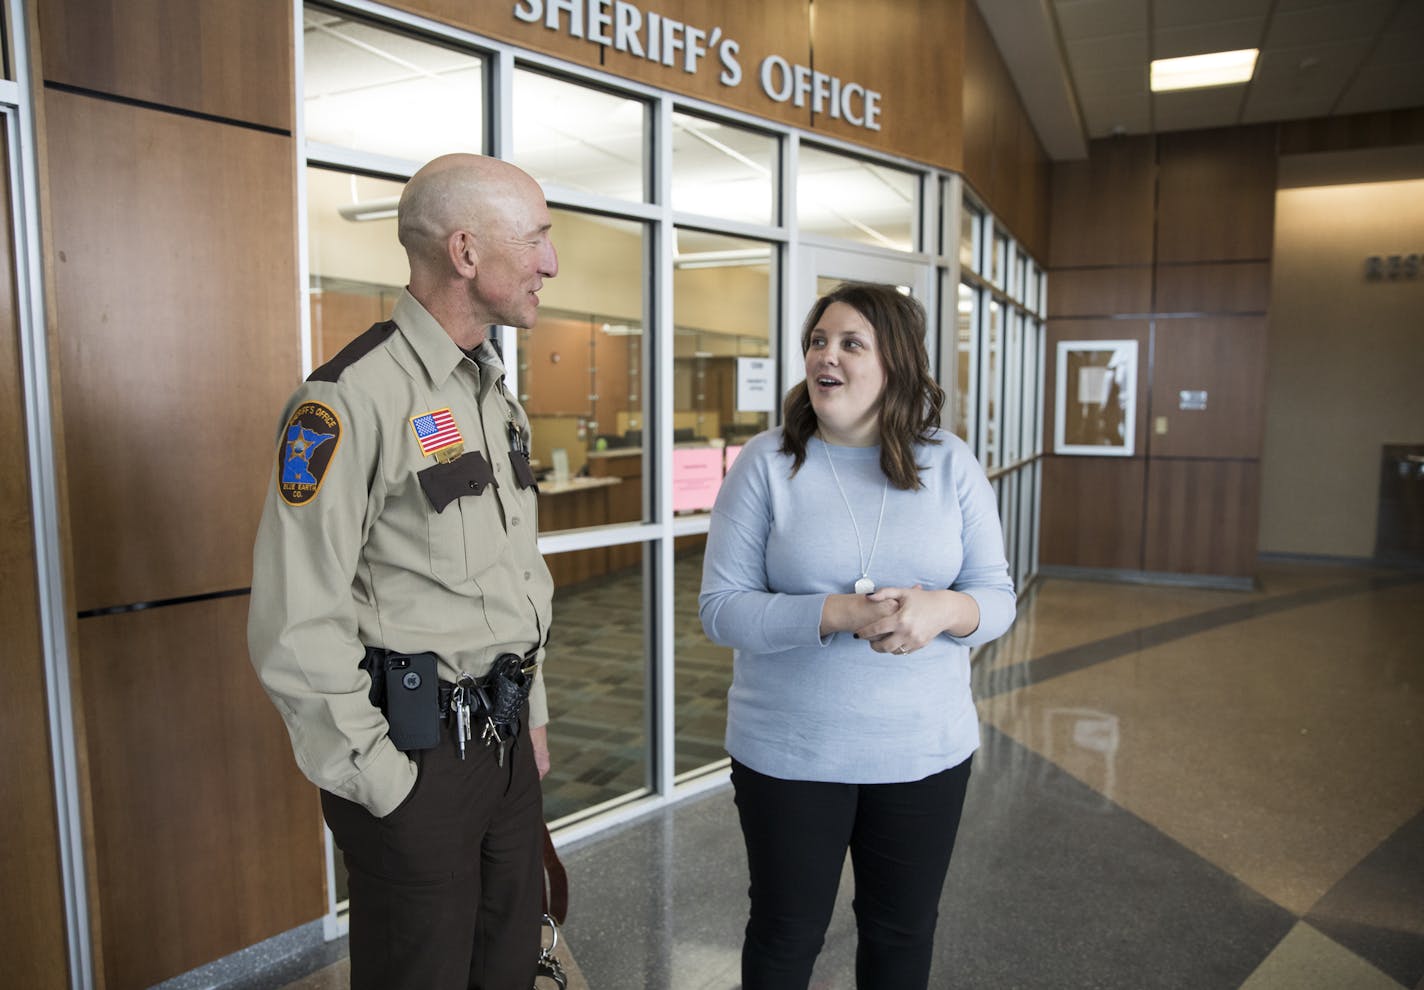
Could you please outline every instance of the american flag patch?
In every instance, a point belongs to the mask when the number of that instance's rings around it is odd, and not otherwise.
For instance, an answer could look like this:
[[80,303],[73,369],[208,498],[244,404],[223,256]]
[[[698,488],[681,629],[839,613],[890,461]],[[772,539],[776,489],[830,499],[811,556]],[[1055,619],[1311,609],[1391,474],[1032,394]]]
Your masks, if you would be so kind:
[[463,442],[463,438],[448,407],[411,418],[411,424],[421,448],[423,455],[429,455],[439,450]]

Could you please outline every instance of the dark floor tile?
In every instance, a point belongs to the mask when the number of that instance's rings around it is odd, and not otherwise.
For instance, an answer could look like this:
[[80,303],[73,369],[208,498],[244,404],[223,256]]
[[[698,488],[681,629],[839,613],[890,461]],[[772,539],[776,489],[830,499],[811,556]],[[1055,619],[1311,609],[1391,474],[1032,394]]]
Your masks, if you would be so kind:
[[986,727],[944,896],[933,986],[977,988],[1087,988],[1235,990],[1295,924],[1295,917],[1006,736]]
[[1407,987],[1424,984],[1424,812],[1397,830],[1336,885],[1310,912],[1305,920],[1325,934],[1356,953]]

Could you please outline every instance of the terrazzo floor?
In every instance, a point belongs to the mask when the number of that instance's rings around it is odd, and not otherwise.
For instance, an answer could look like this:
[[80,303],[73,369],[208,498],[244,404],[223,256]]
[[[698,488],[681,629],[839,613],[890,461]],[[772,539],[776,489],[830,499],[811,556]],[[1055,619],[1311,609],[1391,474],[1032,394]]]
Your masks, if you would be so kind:
[[[1424,574],[1297,563],[1266,563],[1255,592],[1215,591],[1049,579],[1026,594],[1013,630],[975,659],[975,686],[983,728],[963,824],[942,902],[932,988],[1184,988],[1198,990],[1424,990]],[[746,867],[729,787],[723,787],[562,849],[573,889],[566,937],[594,990],[724,990],[738,986],[738,953],[746,906]],[[815,990],[852,988],[855,938],[847,877],[813,980]],[[337,941],[306,962],[307,974],[253,975],[241,990],[345,990],[343,946]],[[612,685],[586,737],[628,715],[621,745],[641,746],[641,706],[623,707]],[[595,673],[590,698],[632,665],[604,640],[579,645]],[[703,698],[714,719],[717,654],[687,696]],[[605,781],[579,780],[590,788],[625,786],[617,774]],[[701,726],[709,746],[721,742],[710,721]]]

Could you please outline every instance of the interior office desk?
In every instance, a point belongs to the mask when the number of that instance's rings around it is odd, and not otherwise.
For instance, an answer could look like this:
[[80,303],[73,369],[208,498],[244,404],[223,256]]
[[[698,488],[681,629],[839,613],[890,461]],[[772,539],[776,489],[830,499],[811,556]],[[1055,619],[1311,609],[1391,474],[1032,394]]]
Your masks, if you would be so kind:
[[[609,493],[625,484],[621,477],[599,477],[577,477],[561,482],[547,480],[539,483],[539,532],[549,532],[605,525],[615,521]],[[610,549],[624,549],[600,547],[555,554],[546,558],[556,587],[564,587],[609,573],[613,568],[610,563]]]

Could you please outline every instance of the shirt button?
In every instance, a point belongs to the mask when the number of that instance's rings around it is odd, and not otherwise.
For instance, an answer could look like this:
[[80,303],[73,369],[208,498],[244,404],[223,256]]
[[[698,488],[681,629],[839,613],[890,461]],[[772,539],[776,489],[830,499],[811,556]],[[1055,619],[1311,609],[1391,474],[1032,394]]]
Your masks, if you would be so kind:
[[531,580],[531,572],[525,571],[523,575],[525,581]]
[[511,520],[512,525],[517,526],[520,524],[520,517],[514,516]]

